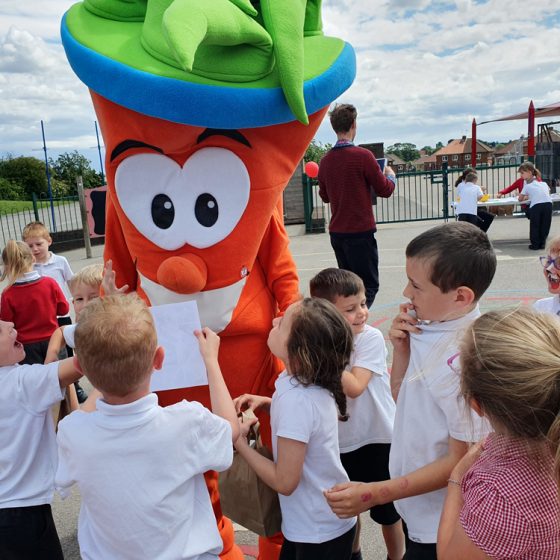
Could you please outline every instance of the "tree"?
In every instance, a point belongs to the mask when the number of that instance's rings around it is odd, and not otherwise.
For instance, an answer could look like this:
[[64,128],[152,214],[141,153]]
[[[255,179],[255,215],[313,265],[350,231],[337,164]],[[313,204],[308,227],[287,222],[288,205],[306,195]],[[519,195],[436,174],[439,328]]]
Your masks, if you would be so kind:
[[325,155],[325,153],[331,149],[332,145],[328,143],[324,144],[317,140],[313,139],[309,145],[305,153],[304,158],[305,162],[313,161],[319,163],[321,158]]
[[25,192],[23,188],[19,185],[3,177],[0,177],[0,200],[25,200]]
[[419,151],[414,144],[408,143],[395,143],[395,144],[385,149],[385,153],[396,155],[404,161],[407,162],[414,161],[420,157]]
[[437,150],[428,145],[425,146],[420,149],[427,155],[431,155]]
[[75,150],[70,153],[66,152],[58,156],[56,160],[49,159],[49,164],[53,178],[66,187],[61,189],[66,195],[75,192],[77,178],[82,175],[84,188],[92,188],[102,186],[102,181],[101,174],[92,169],[90,160]]
[[23,190],[25,199],[31,200],[33,192],[39,196],[43,193],[47,193],[47,183],[45,169],[45,164],[39,159],[32,157],[14,157],[10,155],[5,158],[0,159],[0,177],[8,181]]

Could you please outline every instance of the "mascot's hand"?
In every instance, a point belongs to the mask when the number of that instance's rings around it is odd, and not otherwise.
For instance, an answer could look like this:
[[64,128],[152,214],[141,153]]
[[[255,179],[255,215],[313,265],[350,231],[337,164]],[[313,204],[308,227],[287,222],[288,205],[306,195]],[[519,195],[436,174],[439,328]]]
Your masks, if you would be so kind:
[[116,288],[116,274],[112,267],[112,261],[108,260],[105,264],[102,283],[102,290],[105,295],[115,295],[122,294],[126,293],[129,288],[130,287],[126,284],[120,288]]

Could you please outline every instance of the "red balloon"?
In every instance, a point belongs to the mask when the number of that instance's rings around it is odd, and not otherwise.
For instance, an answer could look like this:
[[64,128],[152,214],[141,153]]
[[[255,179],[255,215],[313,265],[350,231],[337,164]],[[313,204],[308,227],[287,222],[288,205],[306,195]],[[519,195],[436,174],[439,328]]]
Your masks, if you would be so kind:
[[305,172],[306,175],[311,178],[315,178],[318,176],[319,168],[318,164],[313,161],[311,161],[306,163],[304,168]]

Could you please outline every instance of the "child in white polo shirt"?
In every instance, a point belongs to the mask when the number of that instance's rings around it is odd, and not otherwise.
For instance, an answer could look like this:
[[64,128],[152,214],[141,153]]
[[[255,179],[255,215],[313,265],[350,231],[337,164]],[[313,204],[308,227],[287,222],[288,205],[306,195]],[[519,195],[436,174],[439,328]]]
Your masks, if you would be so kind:
[[518,198],[521,201],[529,201],[530,239],[529,250],[536,250],[544,249],[547,237],[550,231],[552,216],[552,201],[549,186],[544,182],[537,179],[540,173],[536,167],[530,162],[525,162],[520,165],[518,170],[524,180],[524,186]]
[[480,221],[478,215],[477,203],[483,196],[483,191],[477,183],[478,177],[474,170],[469,172],[465,175],[464,180],[457,185],[457,196],[456,211],[459,221],[466,221],[480,228]]
[[393,500],[404,523],[406,539],[406,560],[436,559],[437,531],[449,477],[453,468],[467,451],[469,442],[477,441],[489,431],[489,426],[473,414],[460,395],[460,375],[449,365],[456,356],[461,336],[480,313],[477,302],[491,283],[496,267],[495,253],[485,233],[469,223],[454,222],[432,228],[411,241],[406,250],[406,269],[408,283],[403,293],[411,302],[403,304],[391,327],[390,336],[394,349],[391,385],[397,404],[390,458],[391,480],[368,484],[338,485],[326,494],[334,512],[343,517],[356,514],[372,506]]
[[[386,361],[387,351],[383,335],[379,330],[367,324],[369,312],[366,301],[364,284],[360,277],[351,271],[337,268],[326,268],[310,280],[310,296],[326,299],[335,305],[352,329],[354,346],[347,371],[343,372],[342,381],[343,389],[347,397],[348,421],[339,423],[338,430],[341,461],[350,479],[354,481],[371,482],[389,479],[389,460],[395,412],[395,403],[392,397]],[[400,517],[391,503],[370,507],[370,517],[381,525],[389,559],[401,559],[404,551],[404,537]],[[360,524],[359,517],[353,551],[352,560],[361,560],[359,533]]]
[[7,560],[27,560],[36,559],[63,560],[62,550],[53,519],[50,505],[53,496],[57,454],[54,426],[50,412],[51,407],[64,397],[64,388],[78,379],[82,375],[75,369],[72,358],[47,365],[17,365],[25,356],[23,345],[17,341],[17,335],[13,323],[0,321],[0,558]]
[[165,351],[159,346],[152,317],[144,302],[134,294],[108,296],[91,301],[81,312],[75,335],[76,351],[80,368],[102,395],[96,402],[97,410],[91,413],[76,411],[60,422],[58,431],[59,459],[56,484],[63,494],[76,482],[79,487],[82,500],[79,518],[78,539],[83,559],[216,559],[223,547],[203,475],[206,470],[222,471],[230,466],[233,456],[232,445],[239,433],[236,413],[218,364],[219,337],[207,328],[196,334],[207,370],[211,404],[214,414],[198,403],[184,401],[165,408],[158,406],[157,395],[150,392],[151,373],[162,366]]

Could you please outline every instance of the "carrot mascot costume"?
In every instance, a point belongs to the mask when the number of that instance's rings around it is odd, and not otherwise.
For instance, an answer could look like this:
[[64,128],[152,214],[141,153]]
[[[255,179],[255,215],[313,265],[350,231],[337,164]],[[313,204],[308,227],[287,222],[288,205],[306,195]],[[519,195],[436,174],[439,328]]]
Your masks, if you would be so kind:
[[[272,319],[298,296],[298,280],[279,209],[282,192],[315,133],[330,103],[349,87],[355,75],[354,50],[342,40],[324,36],[321,30],[321,0],[87,0],[74,5],[64,16],[61,35],[69,62],[80,79],[89,87],[104,139],[108,182],[105,259],[112,259],[119,284],[128,284],[153,305],[196,299],[203,324],[221,333],[220,363],[232,397],[247,392],[270,395],[281,366],[270,354],[266,342]],[[232,524],[221,513],[215,473],[208,473],[207,480],[224,546],[221,558],[228,560],[244,557],[234,544]],[[206,388],[160,392],[160,404],[165,405],[187,398],[209,403]],[[277,558],[280,539],[261,540],[261,559]]]

